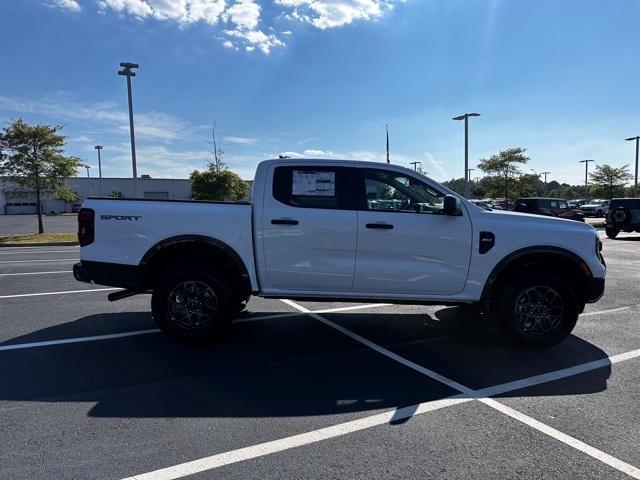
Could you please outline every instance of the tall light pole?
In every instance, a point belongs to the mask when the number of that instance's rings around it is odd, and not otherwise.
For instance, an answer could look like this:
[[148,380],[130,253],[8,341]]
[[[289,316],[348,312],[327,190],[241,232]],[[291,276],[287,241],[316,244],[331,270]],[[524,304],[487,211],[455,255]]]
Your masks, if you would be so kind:
[[101,197],[103,193],[102,190],[102,185],[101,164],[101,151],[104,147],[101,145],[95,145],[93,149],[97,150],[98,161],[99,175],[99,194]]
[[469,186],[468,157],[468,117],[477,117],[481,115],[477,113],[465,113],[465,114],[452,118],[457,121],[464,120],[465,138],[465,197],[469,198]]
[[585,198],[589,197],[588,196],[588,165],[590,162],[594,162],[596,160],[586,159],[585,160],[581,160],[580,163],[585,163]]
[[137,197],[137,178],[136,155],[135,146],[134,123],[133,116],[132,97],[131,78],[137,74],[132,69],[139,68],[138,64],[127,62],[121,62],[120,65],[123,70],[118,71],[118,75],[127,76],[128,106],[129,112],[130,134],[132,161],[133,173],[133,182],[134,198]]
[[91,168],[89,165],[85,164],[86,165],[83,165],[85,169],[86,167],[87,177],[87,199],[90,195],[90,176],[89,169]]
[[551,173],[552,172],[546,171],[542,172],[541,171],[540,175],[544,175],[544,194],[547,195],[547,175]]
[[639,150],[639,146],[640,136],[635,136],[637,137],[632,137],[624,139],[627,141],[631,141],[635,140],[635,171],[634,192],[634,197],[638,197],[637,187],[638,189],[638,170]]
[[414,166],[414,170],[417,171],[419,170],[419,165],[421,168],[421,161],[415,161],[413,162],[409,162],[411,163],[409,164]]

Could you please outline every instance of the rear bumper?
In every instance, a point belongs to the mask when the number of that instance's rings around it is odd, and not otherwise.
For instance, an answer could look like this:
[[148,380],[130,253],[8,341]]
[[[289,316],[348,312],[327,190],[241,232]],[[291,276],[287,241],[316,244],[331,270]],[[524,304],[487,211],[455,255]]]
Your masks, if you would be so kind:
[[129,265],[89,261],[84,260],[77,263],[73,267],[73,273],[76,280],[83,282],[92,283],[129,289],[138,289],[142,288],[143,278],[142,268],[135,265]]
[[587,288],[586,303],[592,303],[596,302],[603,296],[605,289],[605,278],[597,278],[591,277],[587,279]]

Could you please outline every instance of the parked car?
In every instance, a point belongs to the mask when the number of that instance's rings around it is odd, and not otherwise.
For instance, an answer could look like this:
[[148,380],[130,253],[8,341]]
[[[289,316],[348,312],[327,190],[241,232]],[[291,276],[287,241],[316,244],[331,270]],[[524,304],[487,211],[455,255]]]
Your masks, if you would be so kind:
[[[569,335],[586,303],[596,301],[603,295],[606,269],[596,231],[589,225],[545,217],[482,209],[420,173],[395,165],[355,161],[279,159],[262,162],[257,169],[250,202],[214,202],[89,198],[79,213],[80,262],[73,269],[76,280],[125,288],[108,296],[112,300],[150,291],[152,316],[164,333],[180,339],[202,339],[217,336],[242,309],[252,295],[273,298],[459,305],[475,305],[484,310],[506,336],[526,345],[540,347],[556,344]],[[390,204],[375,202],[390,199],[399,200]]]
[[605,217],[608,211],[610,202],[609,200],[594,200],[580,206],[580,210],[584,213],[585,216]]
[[584,222],[584,214],[579,210],[571,208],[566,200],[555,198],[529,197],[531,198],[520,198],[516,200],[515,207],[515,211],[519,212],[556,217]]
[[621,231],[628,232],[640,232],[640,198],[620,198],[611,200],[606,218],[605,229],[606,235],[610,238],[615,238]]
[[578,209],[583,205],[590,202],[586,199],[573,199],[567,201],[569,206],[572,208]]

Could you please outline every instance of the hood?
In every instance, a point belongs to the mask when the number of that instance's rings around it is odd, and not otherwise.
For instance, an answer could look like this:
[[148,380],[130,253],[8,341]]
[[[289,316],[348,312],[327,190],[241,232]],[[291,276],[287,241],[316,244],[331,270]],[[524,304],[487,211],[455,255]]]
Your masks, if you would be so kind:
[[508,221],[510,219],[530,222],[533,224],[537,224],[552,227],[556,226],[565,228],[569,226],[581,229],[593,230],[593,227],[589,224],[569,219],[532,214],[512,211],[500,210],[493,210],[491,211],[484,211],[490,215],[495,215]]

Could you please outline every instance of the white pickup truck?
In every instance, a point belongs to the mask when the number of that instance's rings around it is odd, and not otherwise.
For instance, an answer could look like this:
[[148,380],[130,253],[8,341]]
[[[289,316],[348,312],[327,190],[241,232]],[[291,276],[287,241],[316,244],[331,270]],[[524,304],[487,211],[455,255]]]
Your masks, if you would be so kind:
[[110,295],[111,301],[140,293],[152,293],[151,308],[155,321],[165,333],[183,340],[215,337],[242,310],[252,295],[270,298],[477,306],[507,337],[530,346],[551,346],[570,334],[586,302],[596,302],[603,294],[606,269],[597,232],[589,225],[568,220],[482,209],[420,173],[394,165],[355,161],[281,159],[262,162],[257,169],[250,202],[216,202],[89,198],[78,213],[81,260],[73,269],[77,280],[124,288]]

